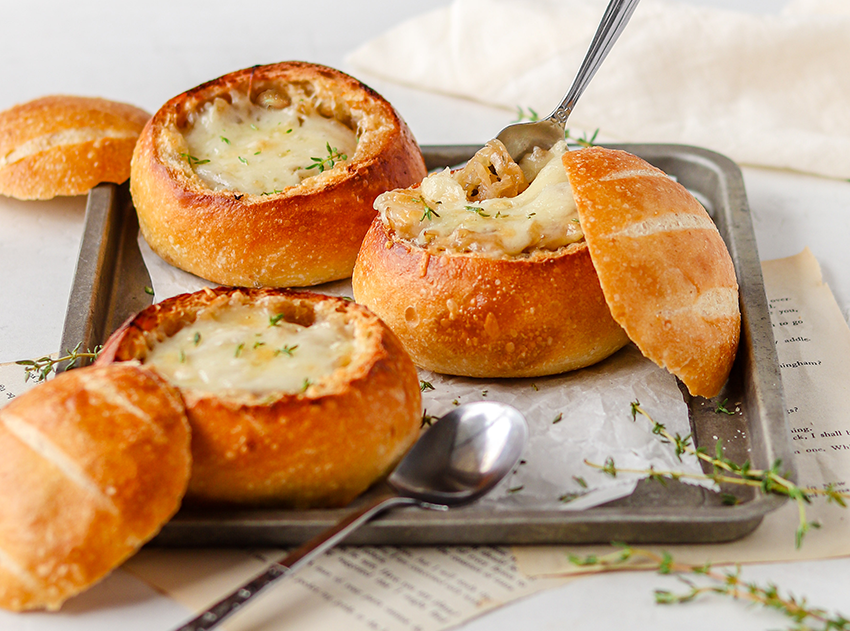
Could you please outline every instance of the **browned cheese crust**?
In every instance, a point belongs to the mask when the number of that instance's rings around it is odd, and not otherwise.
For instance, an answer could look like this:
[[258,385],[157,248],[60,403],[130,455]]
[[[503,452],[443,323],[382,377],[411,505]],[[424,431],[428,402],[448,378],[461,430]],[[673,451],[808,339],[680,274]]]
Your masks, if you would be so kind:
[[526,258],[496,259],[467,254],[431,253],[394,235],[378,217],[366,235],[352,278],[355,299],[375,312],[397,334],[417,365],[436,372],[484,378],[503,377],[527,377],[554,374],[596,363],[628,343],[624,332],[611,318],[584,242],[553,252],[538,251]]
[[317,309],[333,309],[344,314],[354,325],[358,351],[353,362],[297,394],[277,393],[270,396],[211,393],[182,389],[192,429],[193,470],[187,498],[207,502],[277,505],[297,508],[343,506],[355,498],[394,466],[417,438],[421,420],[421,396],[415,367],[392,332],[374,315],[350,301],[309,293],[284,290],[216,288],[178,296],[145,309],[110,337],[97,362],[143,361],[151,345],[194,321],[199,309],[238,294],[255,301],[270,296],[287,321],[309,326]]
[[188,481],[191,464],[189,427],[180,395],[157,376],[133,365],[80,368],[63,374],[20,396],[0,411],[0,499],[0,606],[14,611],[39,608],[57,609],[67,599],[104,577],[152,537],[178,509]]
[[150,115],[133,106],[104,99],[60,95],[45,97],[19,105],[0,113],[0,194],[27,200],[84,194],[101,182],[123,183],[130,175],[130,162],[136,141]]
[[732,261],[717,228],[705,210],[686,189],[646,162],[626,152],[600,148],[593,148],[565,153],[563,160],[572,186],[582,228],[611,313],[645,355],[680,378],[693,395],[716,396],[727,379],[736,353],[740,331],[738,287]]
[[[375,213],[371,205],[378,193],[422,180],[426,172],[420,149],[404,121],[386,100],[354,78],[326,67],[296,61],[240,70],[204,84],[170,100],[154,116],[144,130],[132,161],[131,193],[138,212],[141,232],[153,250],[169,263],[215,283],[242,286],[309,286],[350,276],[359,245]],[[356,131],[359,143],[354,156],[315,177],[271,195],[244,194],[237,191],[214,191],[203,184],[186,159],[186,141],[181,134],[190,112],[197,112],[205,103],[232,90],[249,91],[252,98],[271,87],[286,96],[290,84],[318,94],[322,116],[333,117]]]

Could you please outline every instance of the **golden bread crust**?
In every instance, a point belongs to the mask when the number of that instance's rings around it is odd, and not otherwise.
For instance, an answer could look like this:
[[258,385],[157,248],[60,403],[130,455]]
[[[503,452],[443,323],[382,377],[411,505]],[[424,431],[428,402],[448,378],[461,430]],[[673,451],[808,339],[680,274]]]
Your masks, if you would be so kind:
[[581,224],[601,286],[613,316],[647,357],[679,377],[693,395],[716,396],[727,379],[736,353],[740,332],[738,288],[732,261],[717,228],[705,210],[686,189],[641,159],[629,153],[596,147],[567,153],[562,158],[572,186]]
[[[426,174],[423,157],[409,129],[389,103],[371,89],[344,73],[321,66],[296,61],[243,69],[204,84],[170,100],[150,119],[137,146],[132,163],[131,191],[143,235],[153,250],[169,263],[215,283],[243,286],[307,286],[349,277],[361,240],[376,213],[371,205],[378,193],[420,181]],[[186,142],[181,133],[191,112],[197,112],[206,102],[235,90],[255,95],[270,86],[285,93],[288,85],[304,86],[319,97],[323,116],[333,116],[357,132],[358,142],[356,153],[333,168],[269,196],[209,189],[192,170],[185,156]]]
[[417,371],[395,336],[378,318],[354,302],[311,293],[285,290],[216,288],[179,296],[147,308],[120,328],[107,341],[97,363],[142,361],[156,340],[172,335],[195,319],[200,309],[235,297],[249,302],[270,299],[293,321],[310,322],[312,315],[329,309],[343,314],[353,326],[358,349],[353,362],[296,394],[274,393],[270,396],[203,392],[182,388],[192,430],[193,470],[187,497],[198,501],[246,504],[270,504],[300,508],[346,505],[392,468],[418,437],[421,419],[421,399]]
[[538,251],[528,258],[498,259],[467,254],[431,253],[398,237],[377,217],[366,236],[352,276],[355,299],[381,317],[398,336],[417,365],[436,372],[475,377],[527,377],[554,374],[590,365],[603,359],[628,343],[624,332],[611,318],[584,242],[551,252]]
[[0,412],[0,492],[4,509],[0,513],[0,606],[15,611],[38,608],[58,609],[63,601],[104,577],[158,532],[162,525],[177,511],[188,482],[191,465],[189,425],[179,393],[153,373],[131,365],[80,368],[63,374],[16,398]]
[[147,112],[133,106],[104,99],[61,95],[54,95],[21,104],[0,113],[0,193],[20,199],[50,199],[57,196],[81,195],[102,182],[122,183],[129,177],[131,157],[138,137],[150,116]]

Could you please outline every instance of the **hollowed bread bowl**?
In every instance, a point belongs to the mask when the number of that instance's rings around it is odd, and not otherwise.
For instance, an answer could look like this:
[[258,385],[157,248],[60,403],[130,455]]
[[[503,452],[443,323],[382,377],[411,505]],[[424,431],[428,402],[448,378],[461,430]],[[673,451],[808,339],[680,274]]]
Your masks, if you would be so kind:
[[426,173],[420,149],[407,126],[388,101],[352,77],[328,67],[300,62],[284,62],[235,71],[172,98],[156,113],[144,129],[132,158],[131,191],[143,237],[156,253],[172,265],[219,284],[242,286],[309,286],[349,276],[362,238],[375,215],[372,203],[379,193],[419,181]]
[[[558,373],[596,363],[632,340],[646,356],[678,376],[694,395],[713,396],[727,379],[737,347],[740,327],[736,276],[727,249],[709,215],[685,188],[632,154],[598,147],[569,151],[547,158],[548,171],[523,168],[526,182],[516,186],[518,168],[499,144],[490,142],[464,169],[439,176],[406,190],[387,193],[375,202],[381,213],[368,231],[352,277],[355,299],[369,307],[395,331],[418,365],[437,372],[475,377],[531,377]],[[444,216],[461,217],[444,229]],[[515,234],[530,235],[515,247]],[[498,223],[508,217],[514,224]]]
[[394,334],[368,310],[348,300],[292,290],[215,288],[177,296],[143,310],[110,336],[97,363],[137,362],[157,372],[179,389],[185,402],[192,431],[193,466],[187,500],[304,508],[344,506],[390,470],[417,438],[421,420],[421,403],[417,371]]

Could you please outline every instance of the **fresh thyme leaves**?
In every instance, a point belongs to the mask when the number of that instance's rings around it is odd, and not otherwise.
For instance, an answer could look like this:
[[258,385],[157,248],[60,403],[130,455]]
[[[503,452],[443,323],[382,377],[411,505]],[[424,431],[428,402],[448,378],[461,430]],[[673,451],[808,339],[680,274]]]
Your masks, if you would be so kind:
[[588,487],[588,483],[583,477],[579,476],[572,476],[573,480],[581,487],[585,489],[589,488]]
[[721,413],[729,415],[733,415],[736,413],[727,409],[726,404],[729,399],[724,399],[723,401],[717,404],[715,411],[717,413]]
[[282,189],[274,189],[273,191],[265,192],[261,192],[260,195],[262,196],[266,196],[278,194],[282,192]]
[[305,378],[303,383],[301,392],[306,392],[306,391],[312,384],[311,380],[307,378]]
[[276,350],[275,354],[277,355],[281,354],[285,354],[290,357],[293,356],[294,352],[298,347],[298,345],[288,346],[290,345],[286,345],[281,348]]
[[524,121],[535,122],[540,120],[539,115],[533,108],[529,107],[527,113],[521,106],[517,106],[517,118],[512,122],[520,122]]
[[539,388],[536,383],[532,383],[531,386],[534,391],[539,391]]
[[423,198],[416,198],[412,201],[420,202],[424,207],[424,211],[422,217],[420,218],[420,222],[426,219],[431,220],[435,217],[441,217],[433,208],[431,208]]
[[270,316],[269,321],[269,326],[276,326],[285,316],[285,314],[280,313],[282,314],[276,314],[272,316]]
[[82,341],[76,345],[74,349],[66,351],[66,355],[54,359],[48,356],[44,356],[33,360],[20,360],[15,363],[24,367],[25,373],[25,381],[32,379],[38,383],[45,381],[49,376],[51,372],[55,372],[56,366],[63,362],[69,362],[66,369],[70,369],[78,365],[82,365],[82,360],[95,359],[102,348],[97,346],[94,351],[80,351]]
[[223,136],[220,136],[221,141],[229,145],[231,144],[229,139]]
[[432,426],[434,421],[438,420],[438,417],[428,414],[426,409],[423,412],[420,428],[428,427]]
[[563,419],[563,413],[559,412],[554,419],[553,418],[552,424],[556,424],[562,421]]
[[193,337],[193,344],[197,347],[201,340],[201,333],[197,331],[196,331]]
[[515,487],[509,488],[507,492],[513,494],[513,493],[517,493],[523,490],[525,486],[521,485],[520,485]]
[[617,570],[637,568],[652,568],[660,574],[674,576],[687,587],[681,594],[665,589],[656,589],[654,595],[656,604],[679,604],[693,601],[703,595],[712,594],[760,605],[780,612],[791,620],[795,631],[819,629],[841,631],[850,631],[850,619],[839,613],[831,614],[820,608],[810,606],[804,598],[783,594],[775,584],[762,585],[743,579],[740,566],[719,570],[708,564],[695,565],[678,562],[666,551],[658,552],[615,543],[616,550],[608,554],[584,556],[570,555],[569,560],[576,566],[601,570]]
[[180,349],[178,355],[178,359],[179,363],[186,363],[187,359],[186,352],[182,349]]
[[423,392],[435,389],[432,383],[429,382],[424,380],[420,380],[420,391]]
[[154,295],[154,291],[152,287],[148,286],[145,286],[144,288],[144,292],[149,295]]
[[837,491],[832,484],[824,488],[801,488],[787,478],[778,459],[767,469],[755,469],[748,460],[742,465],[735,463],[724,455],[722,441],[717,441],[714,456],[709,455],[704,447],[694,447],[691,434],[684,437],[671,434],[664,425],[657,422],[640,406],[639,402],[632,402],[631,414],[634,421],[638,415],[644,416],[652,425],[652,433],[660,437],[663,442],[673,445],[679,459],[685,452],[712,466],[712,472],[705,474],[693,474],[671,471],[624,469],[617,467],[611,457],[602,465],[584,461],[590,466],[601,470],[612,477],[616,477],[617,473],[635,473],[645,475],[656,481],[688,479],[707,479],[719,484],[733,484],[757,488],[762,494],[783,496],[795,502],[798,510],[799,524],[795,534],[795,543],[798,548],[802,545],[803,539],[810,529],[819,527],[818,522],[811,522],[806,519],[806,505],[811,503],[812,496],[819,496],[846,508],[846,500],[850,498],[850,493]]
[[595,141],[600,131],[598,127],[588,139],[587,132],[583,133],[581,137],[572,136],[569,129],[565,130],[565,139],[581,146],[586,147],[595,146]]
[[248,165],[248,160],[241,156],[237,156],[237,159],[242,163],[246,165]]
[[254,124],[252,123],[249,125],[252,130],[258,130],[258,127]]
[[484,212],[482,208],[476,207],[477,206],[465,205],[465,209],[478,215],[482,217],[487,218],[491,216]]
[[234,353],[234,357],[240,357],[245,345],[244,343],[239,343],[236,348],[236,349]]
[[325,144],[328,154],[325,158],[317,157],[311,157],[310,160],[314,163],[304,168],[308,170],[316,168],[320,172],[324,172],[325,168],[329,169],[334,167],[337,160],[342,161],[349,159],[346,154],[340,153],[338,149],[330,146],[329,142]]
[[179,155],[187,159],[190,165],[193,166],[205,164],[211,161],[208,159],[201,159],[188,153],[180,153]]

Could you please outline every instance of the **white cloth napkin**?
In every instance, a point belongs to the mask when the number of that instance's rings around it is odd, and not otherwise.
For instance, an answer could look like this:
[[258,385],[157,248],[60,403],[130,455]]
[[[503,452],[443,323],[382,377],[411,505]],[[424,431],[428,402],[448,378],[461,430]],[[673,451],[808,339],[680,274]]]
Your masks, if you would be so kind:
[[[850,74],[845,70],[850,57],[850,11],[845,0],[794,0],[780,15],[759,15],[686,4],[672,0],[642,0],[625,31],[571,115],[569,126],[573,133],[600,130],[600,139],[629,142],[669,142],[703,146],[723,153],[740,163],[790,169],[838,178],[850,178]],[[426,90],[450,94],[516,110],[531,108],[545,116],[558,104],[572,80],[607,4],[607,0],[455,0],[452,4],[401,24],[352,52],[346,61],[356,70]]]

